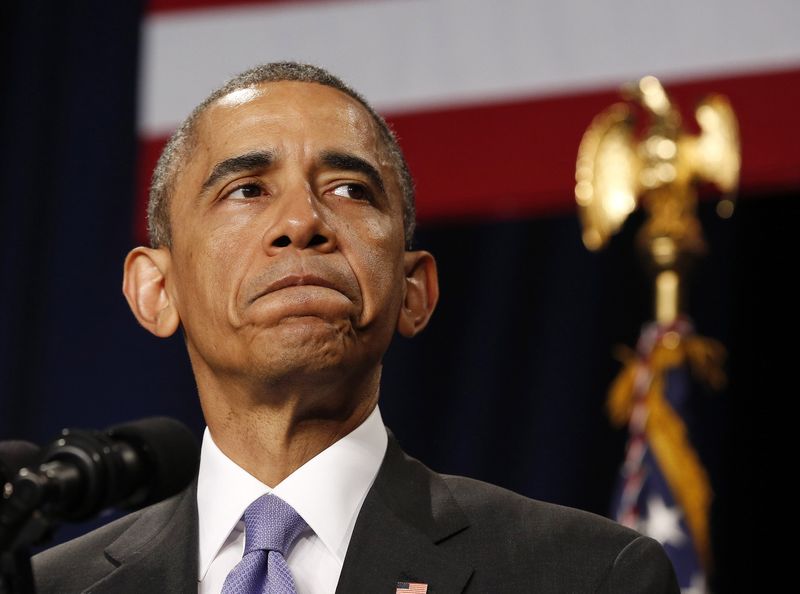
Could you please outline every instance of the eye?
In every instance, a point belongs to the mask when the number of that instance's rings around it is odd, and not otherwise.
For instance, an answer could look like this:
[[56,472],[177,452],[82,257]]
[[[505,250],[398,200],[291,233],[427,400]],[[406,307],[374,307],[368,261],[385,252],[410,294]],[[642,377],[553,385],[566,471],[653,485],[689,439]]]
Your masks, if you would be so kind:
[[335,187],[332,193],[338,196],[360,201],[372,201],[372,195],[369,189],[361,184],[353,183],[346,183]]
[[247,183],[238,186],[224,196],[227,199],[240,199],[238,200],[256,198],[265,194],[264,190],[259,184],[253,183]]

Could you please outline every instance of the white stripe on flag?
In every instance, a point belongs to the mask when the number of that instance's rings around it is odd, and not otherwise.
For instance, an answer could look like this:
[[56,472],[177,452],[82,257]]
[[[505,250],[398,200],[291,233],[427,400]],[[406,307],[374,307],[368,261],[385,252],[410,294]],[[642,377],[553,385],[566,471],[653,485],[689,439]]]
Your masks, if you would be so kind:
[[160,136],[174,128],[199,99],[230,76],[257,63],[285,59],[308,61],[327,67],[357,88],[384,113],[396,113],[436,106],[518,98],[617,85],[649,73],[672,80],[800,65],[800,3],[796,0],[683,0],[672,2],[633,0],[561,0],[530,0],[487,2],[483,0],[363,0],[319,3],[287,3],[154,13],[144,22],[140,131],[146,137]]

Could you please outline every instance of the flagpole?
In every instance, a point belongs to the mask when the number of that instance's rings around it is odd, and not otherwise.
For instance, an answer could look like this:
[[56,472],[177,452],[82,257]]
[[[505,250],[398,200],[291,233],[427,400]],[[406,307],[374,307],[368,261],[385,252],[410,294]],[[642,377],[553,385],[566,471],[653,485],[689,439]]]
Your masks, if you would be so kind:
[[[648,214],[635,240],[653,278],[654,320],[644,326],[634,354],[626,356],[625,365],[609,390],[608,407],[613,424],[628,427],[629,438],[612,514],[617,520],[659,540],[671,558],[682,587],[691,592],[704,592],[711,563],[709,516],[712,493],[707,473],[691,442],[682,414],[688,394],[688,369],[715,387],[722,386],[724,349],[718,342],[696,335],[684,308],[684,286],[693,263],[705,253],[706,246],[696,213],[698,181],[712,182],[729,195],[737,188],[740,163],[738,124],[728,101],[719,95],[705,99],[694,112],[702,133],[693,136],[684,130],[679,112],[658,80],[649,76],[623,88],[624,103],[617,103],[596,116],[584,135],[578,151],[575,194],[583,227],[583,241],[590,250],[601,249],[638,206]],[[717,211],[730,217],[733,202],[725,197]],[[644,132],[640,134],[642,114],[646,117]]]

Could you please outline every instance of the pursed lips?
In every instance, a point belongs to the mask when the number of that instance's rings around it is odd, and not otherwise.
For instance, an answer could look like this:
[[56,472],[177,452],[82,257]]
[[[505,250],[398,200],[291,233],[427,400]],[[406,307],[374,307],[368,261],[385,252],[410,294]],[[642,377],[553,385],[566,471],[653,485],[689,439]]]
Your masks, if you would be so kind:
[[345,294],[342,289],[338,287],[332,282],[322,277],[310,274],[291,274],[282,277],[270,283],[255,295],[251,300],[251,303],[264,296],[289,287],[312,286],[327,288]]

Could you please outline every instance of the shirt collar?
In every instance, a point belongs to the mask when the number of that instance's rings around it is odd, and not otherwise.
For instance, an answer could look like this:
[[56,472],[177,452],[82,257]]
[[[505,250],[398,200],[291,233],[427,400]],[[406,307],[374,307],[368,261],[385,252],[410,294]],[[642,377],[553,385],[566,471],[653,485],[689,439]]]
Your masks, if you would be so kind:
[[343,562],[358,513],[378,471],[386,450],[388,438],[377,406],[360,426],[318,454],[295,471],[273,489],[262,483],[228,458],[214,443],[209,430],[205,430],[202,443],[197,495],[199,522],[199,578],[203,577],[222,546],[241,518],[248,505],[262,495],[272,491],[294,508],[339,562]]

